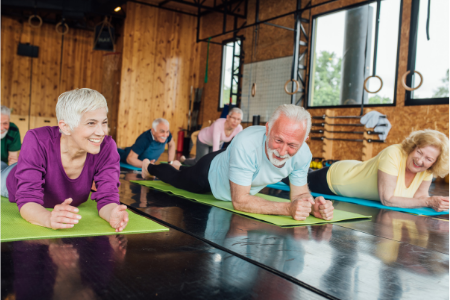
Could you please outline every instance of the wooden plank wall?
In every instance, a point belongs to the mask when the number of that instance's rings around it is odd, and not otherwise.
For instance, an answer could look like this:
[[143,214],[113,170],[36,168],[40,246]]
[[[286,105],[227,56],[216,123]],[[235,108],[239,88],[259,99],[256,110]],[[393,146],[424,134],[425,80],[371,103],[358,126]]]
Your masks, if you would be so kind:
[[6,105],[13,110],[13,114],[22,115],[29,115],[30,88],[30,82],[31,58],[16,55],[17,49],[19,42],[25,43],[30,41],[31,26],[22,26],[22,23],[17,20],[5,17],[2,17],[1,22],[1,83],[2,87],[1,94],[1,99],[2,105]]
[[187,15],[129,2],[127,6],[127,17],[125,21],[122,63],[122,78],[120,90],[120,97],[117,134],[117,144],[122,147],[131,146],[139,135],[150,128],[153,120],[160,117],[166,118],[170,123],[170,130],[176,142],[179,127],[187,128],[187,116],[189,105],[190,86],[198,87],[199,49],[196,40],[196,18]]
[[[401,142],[411,131],[429,128],[441,131],[447,135],[449,134],[449,105],[441,105],[405,106],[405,91],[401,84],[401,76],[406,70],[408,54],[411,0],[403,0],[400,46],[400,59],[398,68],[397,89],[397,102],[395,107],[377,107],[365,108],[364,113],[375,110],[387,115],[392,127],[388,137],[386,143],[373,143],[369,145],[358,142],[330,141],[325,142],[310,140],[308,142],[314,157],[322,157],[326,154],[326,158],[335,160],[350,159],[367,159],[374,156],[387,146]],[[245,55],[245,63],[277,58],[292,55],[293,43],[293,32],[265,25],[260,25],[258,43],[255,54],[252,59],[252,46],[253,28],[249,28],[240,32],[246,37],[243,44]],[[205,91],[204,104],[201,114],[201,121],[218,118],[220,114],[217,110],[219,97],[221,58],[220,46],[211,45],[209,61],[209,82],[204,85]],[[261,0],[260,5],[260,16],[261,20],[295,10],[296,1]],[[340,0],[314,8],[310,12],[306,12],[301,16],[312,20],[313,16],[362,2],[365,0]],[[221,32],[221,19],[216,17],[216,21],[202,22],[202,37]],[[360,108],[336,108],[328,110],[328,114],[337,115],[359,115]],[[294,24],[294,16],[288,16],[271,22],[276,24],[292,28]],[[249,11],[247,22],[249,24],[255,22],[255,6],[256,0],[250,0],[248,5]],[[204,76],[204,70],[206,63],[206,43],[203,43],[201,50],[200,77]],[[327,113],[327,109],[308,109],[312,116],[320,116]],[[342,134],[335,134],[333,138],[361,138],[361,136]],[[334,130],[351,130],[362,129],[356,127],[335,127]],[[310,5],[315,5],[328,0],[314,0]],[[306,31],[310,32],[311,26],[305,27]],[[218,37],[214,41],[221,41]],[[346,122],[339,119],[340,123]],[[310,136],[317,136],[315,133]],[[304,5],[309,1],[304,1]]]
[[[103,74],[106,66],[103,56],[109,52],[92,50],[94,32],[71,28],[65,36],[63,42],[60,35],[56,33],[54,25],[44,24],[39,28],[31,28],[27,23],[20,20],[2,16],[1,31],[1,66],[2,104],[12,108],[15,115],[24,115],[56,118],[55,108],[58,96],[63,92],[77,88],[91,88],[102,92],[104,85],[109,93],[107,100],[109,104],[109,111],[110,127],[116,128],[117,104],[114,108],[114,103],[118,102],[118,88],[115,89],[115,93],[110,91],[113,85],[109,81],[115,82],[120,81],[120,63],[114,72],[115,76],[105,81]],[[17,55],[18,42],[31,44],[39,47],[39,58],[30,58]],[[121,49],[120,40],[116,46]]]
[[[198,120],[199,124],[208,124],[209,120],[213,121],[220,117],[221,112],[218,109],[218,104],[220,89],[221,68],[222,60],[222,47],[223,46],[211,43],[210,45],[208,74],[208,82],[204,84],[204,79],[206,70],[207,42],[202,42],[198,45],[201,47],[200,80],[200,87],[204,87],[200,115]],[[223,28],[222,19],[223,21],[223,15],[218,13],[212,13],[203,17],[202,16],[201,25],[200,38],[205,38],[222,32]],[[225,40],[233,38],[233,34],[232,33],[212,39],[213,42],[220,43]],[[226,30],[233,30],[234,18],[229,17],[227,19]],[[243,24],[244,20],[238,18],[238,27]],[[243,31],[238,33],[243,36]]]

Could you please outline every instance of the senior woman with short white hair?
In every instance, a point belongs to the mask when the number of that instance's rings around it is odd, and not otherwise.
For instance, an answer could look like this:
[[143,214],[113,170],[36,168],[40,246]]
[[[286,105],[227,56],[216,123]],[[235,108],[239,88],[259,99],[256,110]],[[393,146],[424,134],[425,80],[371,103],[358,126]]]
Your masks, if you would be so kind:
[[[125,205],[120,205],[118,192],[120,168],[120,158],[117,152],[117,147],[112,138],[108,135],[107,102],[103,95],[92,89],[83,88],[66,92],[60,95],[56,108],[58,126],[37,128],[28,131],[24,139],[21,154],[17,163],[3,170],[1,174],[2,185],[1,194],[17,204],[21,215],[24,219],[33,224],[55,229],[71,228],[80,221],[81,217],[78,213],[78,206],[88,199],[94,181],[96,186],[96,191],[92,193],[91,198],[97,202],[97,207],[100,217],[104,219],[119,233],[127,226],[128,216]],[[55,208],[51,212],[44,208]]]

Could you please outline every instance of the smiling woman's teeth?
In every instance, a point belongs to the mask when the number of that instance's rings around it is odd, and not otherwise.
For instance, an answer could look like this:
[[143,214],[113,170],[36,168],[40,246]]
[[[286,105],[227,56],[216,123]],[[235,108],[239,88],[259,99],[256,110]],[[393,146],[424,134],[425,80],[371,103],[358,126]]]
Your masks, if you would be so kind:
[[89,139],[89,141],[96,143],[98,143],[103,139]]

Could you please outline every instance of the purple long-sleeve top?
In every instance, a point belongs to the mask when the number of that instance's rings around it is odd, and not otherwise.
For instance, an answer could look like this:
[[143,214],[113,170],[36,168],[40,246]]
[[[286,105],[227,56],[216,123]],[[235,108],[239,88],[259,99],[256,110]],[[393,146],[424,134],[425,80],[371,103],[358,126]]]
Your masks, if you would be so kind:
[[82,171],[78,178],[70,179],[62,166],[60,145],[61,135],[58,127],[43,127],[35,129],[29,130],[25,136],[17,165],[12,169],[7,178],[7,186],[10,202],[16,202],[20,211],[23,205],[30,202],[35,202],[47,208],[51,208],[69,198],[73,198],[71,206],[78,206],[88,200],[93,181],[96,185],[97,191],[91,194],[91,198],[96,201],[98,210],[111,203],[120,204],[118,191],[120,170],[120,157],[118,153],[116,144],[110,136],[105,136],[98,154],[88,154]]

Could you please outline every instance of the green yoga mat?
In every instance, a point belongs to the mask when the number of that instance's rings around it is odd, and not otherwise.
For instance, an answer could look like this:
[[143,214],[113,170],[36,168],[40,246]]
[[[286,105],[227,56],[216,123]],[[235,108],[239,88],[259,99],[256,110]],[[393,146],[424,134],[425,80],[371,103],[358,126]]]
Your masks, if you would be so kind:
[[7,198],[1,197],[1,242],[7,242],[23,240],[78,237],[126,234],[147,233],[168,231],[169,229],[155,222],[138,215],[128,209],[129,221],[126,227],[122,232],[118,233],[103,219],[99,217],[95,200],[89,200],[79,206],[79,214],[83,217],[73,228],[67,229],[60,229],[56,230],[31,224],[21,217],[16,203],[9,202]]
[[[218,207],[226,210],[262,221],[282,227],[288,227],[317,224],[330,223],[347,220],[358,219],[364,219],[371,218],[371,216],[366,216],[354,213],[337,210],[334,210],[333,220],[328,221],[310,216],[303,221],[298,221],[289,216],[269,215],[250,213],[235,210],[231,202],[229,201],[223,201],[215,199],[211,193],[203,194],[198,194],[179,189],[161,181],[130,181],[132,182],[169,193],[205,204]],[[281,202],[291,202],[288,200],[262,194],[257,194],[257,196],[270,201]]]

